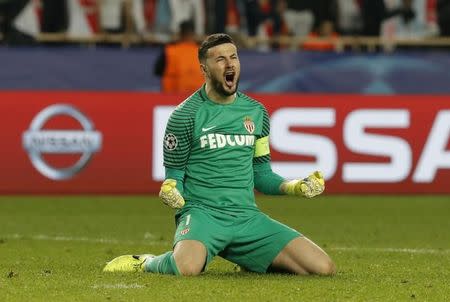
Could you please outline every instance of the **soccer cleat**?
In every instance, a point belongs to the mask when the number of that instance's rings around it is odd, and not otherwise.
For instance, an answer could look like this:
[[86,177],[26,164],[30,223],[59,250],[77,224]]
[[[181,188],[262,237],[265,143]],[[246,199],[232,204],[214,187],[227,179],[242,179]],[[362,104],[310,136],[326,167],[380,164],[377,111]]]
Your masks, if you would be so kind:
[[107,263],[103,269],[103,272],[144,272],[144,264],[146,260],[150,258],[154,258],[155,256],[151,254],[144,254],[140,255],[125,255],[119,256],[113,259]]
[[185,201],[178,190],[177,191],[176,185],[177,181],[173,179],[166,179],[163,183],[162,185],[159,193],[159,197],[162,199],[163,203],[171,207],[172,208],[178,209],[183,207],[185,203]]

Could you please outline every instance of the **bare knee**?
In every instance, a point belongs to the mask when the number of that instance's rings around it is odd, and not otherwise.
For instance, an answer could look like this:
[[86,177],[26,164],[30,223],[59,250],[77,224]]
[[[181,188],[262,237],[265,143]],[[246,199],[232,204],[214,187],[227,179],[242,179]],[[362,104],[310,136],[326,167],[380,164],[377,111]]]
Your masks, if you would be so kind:
[[330,276],[335,275],[336,271],[336,267],[333,261],[329,258],[326,259],[321,261],[317,265],[315,273],[314,271],[313,273],[325,276]]
[[179,262],[181,263],[177,263],[177,266],[178,270],[182,276],[196,276],[200,274],[202,272],[203,266],[197,265],[196,264],[183,261]]
[[327,276],[334,275],[336,271],[335,265],[328,255],[317,245],[306,237],[299,237],[292,240],[277,256],[272,263],[276,268],[280,268],[293,273],[301,275],[315,274]]
[[174,259],[177,267],[180,274],[184,276],[195,276],[199,275],[202,271],[205,265],[207,253],[205,246],[201,242],[193,240],[185,240],[177,243],[174,249]]

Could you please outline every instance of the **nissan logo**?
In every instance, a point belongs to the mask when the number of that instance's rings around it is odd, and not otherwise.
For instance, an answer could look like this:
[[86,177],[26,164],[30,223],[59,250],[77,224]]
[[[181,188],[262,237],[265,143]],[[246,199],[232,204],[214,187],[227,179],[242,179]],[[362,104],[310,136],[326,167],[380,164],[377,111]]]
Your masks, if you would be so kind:
[[[27,152],[34,167],[43,175],[54,180],[66,180],[71,178],[83,169],[89,162],[93,154],[101,149],[102,141],[102,135],[99,131],[95,131],[93,123],[86,116],[73,106],[66,104],[58,104],[49,106],[38,113],[32,121],[29,129],[23,133],[22,139],[23,147]],[[43,127],[49,119],[63,115],[71,117],[79,122],[83,129],[81,130],[43,130]],[[57,168],[53,167],[46,162],[42,156],[44,154],[81,154],[80,159],[72,166],[65,168]]]

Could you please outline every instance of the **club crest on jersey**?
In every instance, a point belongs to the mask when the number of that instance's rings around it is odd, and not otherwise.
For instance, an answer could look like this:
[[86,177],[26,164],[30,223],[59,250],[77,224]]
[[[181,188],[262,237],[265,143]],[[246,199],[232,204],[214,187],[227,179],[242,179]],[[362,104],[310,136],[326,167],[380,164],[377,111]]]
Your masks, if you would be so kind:
[[170,151],[176,149],[176,148],[178,144],[177,138],[174,134],[170,133],[169,133],[165,135],[164,142],[164,147],[168,150]]
[[248,116],[244,118],[244,124],[243,122],[245,129],[249,132],[247,133],[253,134],[253,133],[255,129],[255,125],[251,118],[251,117]]

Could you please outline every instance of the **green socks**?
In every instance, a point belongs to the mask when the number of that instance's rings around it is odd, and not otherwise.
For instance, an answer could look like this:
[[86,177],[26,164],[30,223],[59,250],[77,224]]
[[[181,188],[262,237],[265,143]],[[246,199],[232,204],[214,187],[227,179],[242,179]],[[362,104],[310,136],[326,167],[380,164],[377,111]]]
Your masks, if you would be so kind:
[[173,252],[169,251],[164,254],[160,255],[148,260],[144,265],[144,270],[147,272],[157,273],[164,274],[180,275],[173,256]]

